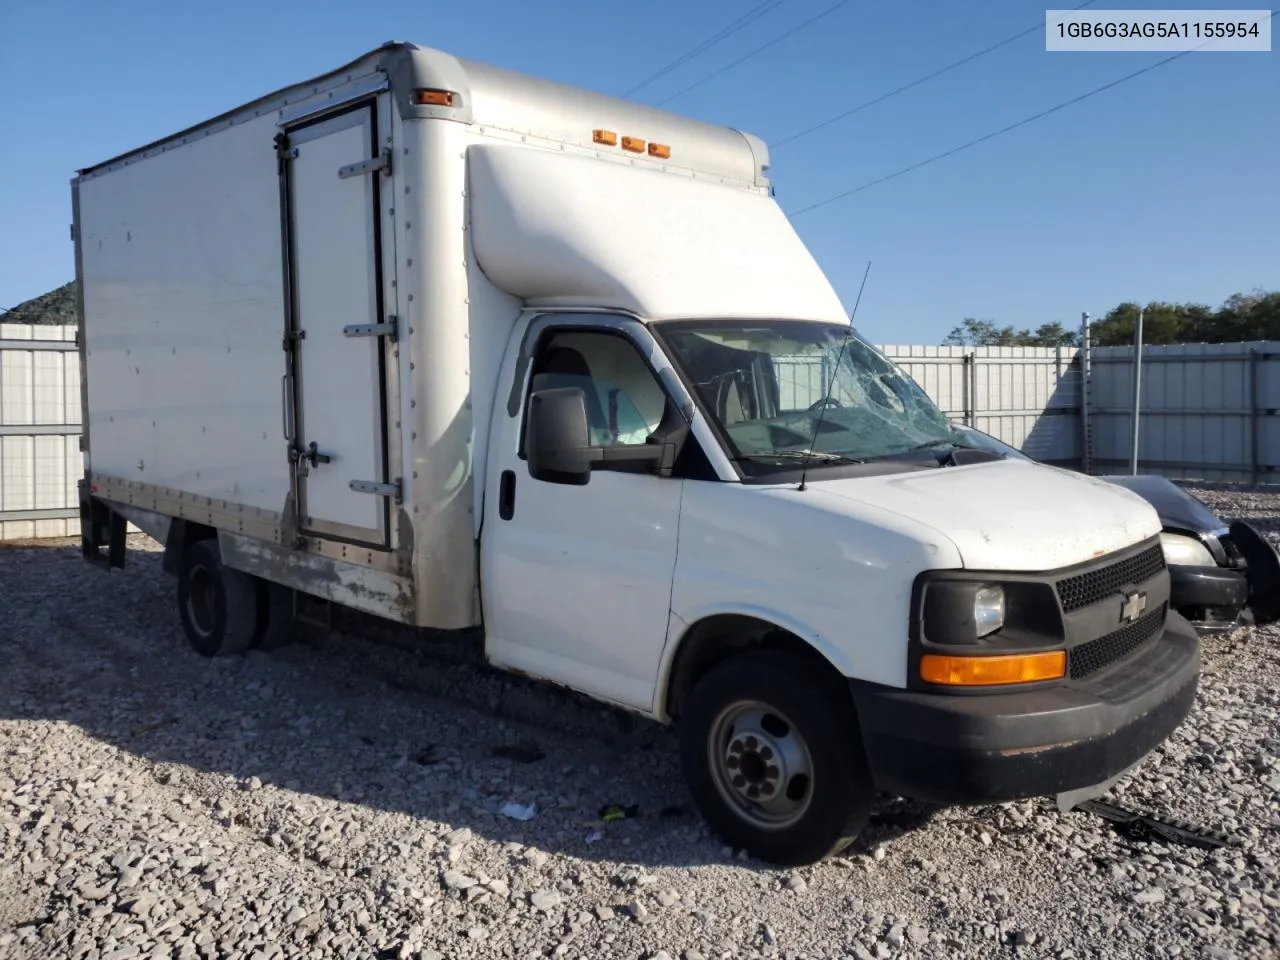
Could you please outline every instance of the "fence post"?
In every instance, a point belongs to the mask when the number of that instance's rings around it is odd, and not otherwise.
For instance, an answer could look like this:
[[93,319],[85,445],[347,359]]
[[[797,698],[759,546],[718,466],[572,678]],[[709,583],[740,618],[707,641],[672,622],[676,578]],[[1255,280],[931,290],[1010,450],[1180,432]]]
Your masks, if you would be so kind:
[[971,426],[978,428],[977,420],[979,412],[978,403],[978,368],[976,350],[972,355],[969,373],[970,373],[971,385],[970,391],[971,395],[972,422]]
[[1135,330],[1133,372],[1132,434],[1131,445],[1131,474],[1137,476],[1139,437],[1140,401],[1143,325],[1145,309],[1141,307]]
[[1250,442],[1250,484],[1256,487],[1259,477],[1259,435],[1260,431],[1259,408],[1259,351],[1254,347],[1250,347],[1248,352],[1249,378],[1248,392],[1249,396]]
[[1091,370],[1091,352],[1089,322],[1089,315],[1087,311],[1082,313],[1081,328],[1081,346],[1080,357],[1081,379],[1080,415],[1081,427],[1081,471],[1087,475],[1091,473],[1091,452],[1089,410],[1089,394]]
[[975,381],[972,375],[972,371],[975,364],[975,354],[971,351],[967,351],[962,356],[962,375],[963,379],[962,390],[964,401],[964,423],[968,426],[972,427],[976,426],[974,409],[975,401],[975,393],[974,389]]

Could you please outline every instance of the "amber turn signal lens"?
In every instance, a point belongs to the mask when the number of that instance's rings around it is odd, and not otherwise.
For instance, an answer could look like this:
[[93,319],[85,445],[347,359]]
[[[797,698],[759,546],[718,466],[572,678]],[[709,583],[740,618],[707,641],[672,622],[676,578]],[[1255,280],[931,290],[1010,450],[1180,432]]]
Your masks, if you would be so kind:
[[617,142],[617,134],[613,131],[601,129],[593,130],[593,143],[611,146],[616,146]]
[[419,89],[414,92],[414,100],[416,104],[450,107],[454,106],[455,94],[450,91],[427,89]]
[[624,136],[621,143],[622,149],[632,152],[641,153],[645,152],[645,140],[638,138]]
[[1059,651],[1022,655],[976,656],[953,656],[926,654],[920,660],[920,675],[924,681],[940,685],[977,686],[1031,682],[1061,678],[1065,675],[1066,653]]
[[670,146],[651,142],[648,145],[648,154],[657,158],[666,159],[670,158],[671,152]]

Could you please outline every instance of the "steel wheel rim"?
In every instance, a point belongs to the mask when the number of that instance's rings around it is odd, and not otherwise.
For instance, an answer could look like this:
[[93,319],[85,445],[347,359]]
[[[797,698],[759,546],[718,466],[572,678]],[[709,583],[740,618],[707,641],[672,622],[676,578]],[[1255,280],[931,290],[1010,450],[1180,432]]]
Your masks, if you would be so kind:
[[807,744],[796,726],[781,711],[760,701],[742,700],[727,705],[716,715],[707,740],[708,762],[714,784],[726,804],[742,819],[759,829],[780,830],[790,827],[803,818],[811,804],[814,791],[813,761]]
[[216,624],[217,588],[215,579],[204,566],[195,566],[190,570],[188,578],[187,609],[189,619],[196,632],[203,637],[211,636]]

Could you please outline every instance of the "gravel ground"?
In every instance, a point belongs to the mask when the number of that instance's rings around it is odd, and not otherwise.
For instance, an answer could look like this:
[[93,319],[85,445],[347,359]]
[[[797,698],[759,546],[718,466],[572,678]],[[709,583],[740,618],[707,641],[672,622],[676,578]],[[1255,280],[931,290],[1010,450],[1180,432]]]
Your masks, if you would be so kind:
[[[1216,851],[1126,839],[1089,813],[1058,814],[1047,801],[940,810],[884,797],[866,834],[845,856],[799,871],[776,871],[724,849],[688,808],[671,733],[568,694],[488,670],[464,637],[396,647],[405,634],[346,617],[334,633],[270,653],[210,662],[187,650],[155,543],[137,537],[125,572],[90,569],[68,542],[0,546],[0,958],[271,960],[282,957],[406,958],[529,957],[710,958],[1069,957],[1275,957],[1280,946],[1280,628],[1252,628],[1205,642],[1205,673],[1195,711],[1174,737],[1112,791],[1123,803],[1228,831],[1238,842]],[[1280,533],[1280,494],[1198,490],[1213,506]],[[603,823],[599,811],[608,804],[639,805],[625,821]],[[533,807],[528,821],[502,814],[508,803]]]

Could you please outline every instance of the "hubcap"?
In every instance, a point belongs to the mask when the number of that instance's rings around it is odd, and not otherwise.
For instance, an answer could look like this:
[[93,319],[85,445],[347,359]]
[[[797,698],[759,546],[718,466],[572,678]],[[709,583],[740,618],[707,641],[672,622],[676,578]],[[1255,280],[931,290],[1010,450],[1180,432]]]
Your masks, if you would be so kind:
[[216,581],[204,566],[196,566],[190,570],[188,581],[187,611],[192,625],[201,636],[208,637],[213,633],[216,624],[217,594]]
[[776,830],[791,826],[807,812],[813,792],[813,764],[806,742],[791,721],[773,707],[756,701],[739,701],[726,707],[715,719],[708,742],[708,758],[713,779],[720,794],[739,816],[759,828]]

